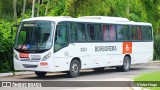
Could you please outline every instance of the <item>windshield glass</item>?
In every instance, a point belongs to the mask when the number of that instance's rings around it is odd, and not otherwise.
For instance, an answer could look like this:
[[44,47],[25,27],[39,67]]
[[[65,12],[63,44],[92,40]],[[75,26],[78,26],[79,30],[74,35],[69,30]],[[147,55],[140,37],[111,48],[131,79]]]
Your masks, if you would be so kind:
[[29,21],[27,22],[22,22],[19,28],[19,29],[16,39],[15,45],[15,49],[25,51],[35,51],[50,49],[52,45],[52,34],[53,36],[52,32],[53,32],[51,27],[52,23],[53,22],[47,21]]

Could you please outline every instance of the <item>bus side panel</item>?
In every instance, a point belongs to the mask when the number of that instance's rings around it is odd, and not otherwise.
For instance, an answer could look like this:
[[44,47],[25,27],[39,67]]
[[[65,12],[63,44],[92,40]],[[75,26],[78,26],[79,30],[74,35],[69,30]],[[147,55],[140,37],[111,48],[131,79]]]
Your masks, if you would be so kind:
[[63,48],[54,53],[54,65],[55,71],[64,71],[69,70],[70,62],[72,58],[69,53],[69,47],[64,47],[66,48]]
[[92,55],[91,57],[91,53],[94,53],[91,51],[89,51],[91,47],[92,49],[92,46],[89,46],[89,43],[74,43],[69,45],[70,51],[69,49],[70,53],[70,56],[73,57],[78,57],[81,61],[81,69],[91,68],[95,67],[99,67],[95,64],[95,60],[94,62]]
[[70,47],[71,48],[70,55],[73,57],[79,57],[81,59],[82,65],[82,69],[89,68],[104,67],[109,66],[113,66],[122,65],[122,63],[124,56],[122,53],[122,44],[121,42],[115,43],[105,43],[101,42],[103,43],[78,43],[70,44],[69,48]]
[[133,45],[132,50],[133,50],[132,54],[133,52],[132,57],[132,64],[141,63],[146,63],[150,61],[151,60],[153,60],[153,42],[133,42]]
[[[75,58],[75,57],[80,59],[81,61],[81,69],[91,68],[104,67],[111,66],[115,66],[122,65],[123,63],[123,59],[126,54],[123,54],[122,50],[123,48],[123,42],[113,42],[109,43],[73,43],[68,45],[67,47],[63,48],[55,53],[54,56],[55,67],[55,71],[64,71],[69,70],[70,64],[72,59]],[[131,57],[131,62],[132,64],[141,63],[145,63],[152,59],[153,55],[153,42],[132,42],[132,53],[130,53]]]

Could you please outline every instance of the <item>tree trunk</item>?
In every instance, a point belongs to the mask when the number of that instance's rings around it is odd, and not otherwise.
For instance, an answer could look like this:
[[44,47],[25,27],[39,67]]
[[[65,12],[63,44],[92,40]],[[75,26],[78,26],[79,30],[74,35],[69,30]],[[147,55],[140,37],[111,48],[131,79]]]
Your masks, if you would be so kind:
[[45,14],[46,16],[48,12],[48,8],[50,1],[50,0],[48,0],[47,6],[46,7]]
[[[127,4],[126,11],[126,15],[129,16],[130,10],[129,6],[130,6],[129,2],[130,4],[130,0],[127,0]],[[128,18],[129,18],[129,17],[128,16]]]
[[16,4],[17,0],[15,0],[13,1],[13,5],[14,17],[14,21],[15,25],[19,24],[17,22],[17,15]]
[[43,7],[43,0],[41,0],[41,4]]
[[32,16],[30,17],[34,17],[34,13],[35,9],[34,6],[35,8],[35,0],[33,0],[32,3]]
[[38,0],[38,5],[37,14],[37,18],[39,16],[39,12],[40,6],[40,0]]
[[26,0],[23,0],[23,6],[22,17],[22,21],[24,18],[25,10],[26,4]]

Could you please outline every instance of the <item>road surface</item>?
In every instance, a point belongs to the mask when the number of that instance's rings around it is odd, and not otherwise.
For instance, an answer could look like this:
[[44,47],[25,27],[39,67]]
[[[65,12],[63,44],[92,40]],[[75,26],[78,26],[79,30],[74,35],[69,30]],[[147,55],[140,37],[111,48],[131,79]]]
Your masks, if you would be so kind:
[[[105,71],[101,72],[97,72],[92,70],[82,70],[79,76],[80,77],[74,78],[66,78],[66,77],[65,73],[48,73],[45,78],[41,78],[35,77],[37,76],[33,74],[29,75],[24,75],[5,77],[0,77],[0,81],[130,81],[135,77],[141,74],[150,72],[159,71],[160,71],[160,64],[159,62],[157,63],[151,63],[143,64],[133,65],[131,66],[131,70],[127,72],[119,72],[114,69],[116,68],[106,68]],[[48,89],[57,90],[74,90],[72,89],[81,90],[89,90],[87,89],[94,90],[107,90],[105,89],[112,90],[131,90],[131,89],[127,87],[123,87],[119,88],[118,87],[114,88],[114,84],[113,82],[113,87],[97,87],[99,88],[91,87],[57,87],[37,88],[33,88],[31,89],[40,90]],[[15,89],[15,90],[20,89],[22,88],[7,88],[7,90],[9,89],[11,90]],[[1,90],[4,89],[6,90],[6,88],[1,88]],[[25,89],[27,90],[27,88],[23,88]]]

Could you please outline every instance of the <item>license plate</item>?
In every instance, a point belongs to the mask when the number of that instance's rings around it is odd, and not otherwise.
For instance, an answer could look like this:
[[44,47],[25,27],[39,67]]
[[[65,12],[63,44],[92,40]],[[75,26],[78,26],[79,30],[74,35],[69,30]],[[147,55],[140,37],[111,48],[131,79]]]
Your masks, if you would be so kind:
[[20,53],[20,58],[29,58],[29,53]]

